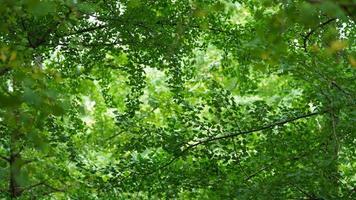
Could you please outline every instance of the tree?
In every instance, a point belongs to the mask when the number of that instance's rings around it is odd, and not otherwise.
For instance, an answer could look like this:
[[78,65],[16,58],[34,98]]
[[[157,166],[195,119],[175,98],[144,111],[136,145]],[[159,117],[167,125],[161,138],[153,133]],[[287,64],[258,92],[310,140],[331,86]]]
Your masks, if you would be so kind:
[[0,37],[0,177],[0,197],[27,199],[118,199],[353,199],[355,195],[355,100],[355,1],[276,1],[270,0],[222,1],[218,0],[170,1],[166,0],[154,1],[133,0],[113,1],[102,0],[80,1],[1,0]]

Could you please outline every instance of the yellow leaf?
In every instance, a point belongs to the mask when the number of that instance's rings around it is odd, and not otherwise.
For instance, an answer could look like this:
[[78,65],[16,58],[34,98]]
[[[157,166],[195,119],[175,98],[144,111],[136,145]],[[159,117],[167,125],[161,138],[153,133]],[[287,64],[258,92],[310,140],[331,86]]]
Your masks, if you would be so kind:
[[13,52],[12,52],[10,57],[10,61],[14,61],[15,60],[17,55],[15,51]]
[[262,54],[260,55],[263,60],[267,60],[269,57],[269,53],[267,52],[262,52],[264,53],[260,53]]
[[0,55],[0,60],[3,60],[1,61],[6,62],[7,58],[7,57],[4,52],[1,52]]
[[205,9],[199,8],[198,8],[194,10],[193,14],[195,17],[202,18],[208,15],[208,13]]
[[352,67],[356,67],[356,59],[354,57],[350,56],[348,58],[350,63]]
[[316,53],[317,51],[318,53],[320,49],[317,44],[315,44],[311,46],[311,50]]
[[329,50],[331,53],[339,51],[345,48],[346,46],[347,48],[347,43],[346,41],[336,40],[332,42],[331,43],[329,49]]

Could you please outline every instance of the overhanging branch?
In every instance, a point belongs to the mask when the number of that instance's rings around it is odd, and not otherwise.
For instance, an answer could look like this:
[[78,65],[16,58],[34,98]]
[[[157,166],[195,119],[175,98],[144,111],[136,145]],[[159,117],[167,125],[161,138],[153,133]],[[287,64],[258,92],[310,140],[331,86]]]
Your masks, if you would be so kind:
[[336,20],[338,18],[332,18],[320,24],[316,27],[308,32],[303,38],[303,47],[306,53],[307,51],[307,44],[311,35],[312,35],[319,29]]
[[322,111],[314,112],[302,115],[273,123],[268,125],[245,131],[241,131],[237,132],[229,133],[222,136],[213,137],[211,138],[207,138],[188,146],[177,155],[168,162],[155,170],[144,175],[150,175],[155,173],[160,170],[164,169],[173,163],[187,152],[192,149],[200,145],[216,141],[221,140],[232,138],[242,135],[245,135],[265,130],[271,129],[278,126],[282,126],[282,125],[302,119],[308,118],[314,116],[320,115],[325,113],[329,110],[324,110]]
[[[58,37],[59,39],[75,35],[80,35],[86,33],[91,33],[97,31],[102,31],[105,29],[109,28],[114,29],[118,27],[112,26],[112,20],[116,23],[121,22],[121,24],[127,25],[131,25],[149,30],[150,31],[154,31],[153,27],[150,26],[145,24],[145,21],[136,21],[132,22],[132,21],[129,22],[125,20],[118,18],[105,18],[99,17],[99,19],[102,19],[105,24],[99,25],[94,26],[80,29],[75,31],[60,35],[59,33]],[[151,25],[167,26],[172,27],[177,27],[179,24],[175,22],[171,22],[159,21]],[[208,30],[217,33],[231,34],[231,32],[226,30],[211,26],[206,28]],[[184,27],[188,27],[194,29],[202,29],[202,27],[198,24],[181,24],[183,28]],[[111,43],[107,43],[108,46]]]

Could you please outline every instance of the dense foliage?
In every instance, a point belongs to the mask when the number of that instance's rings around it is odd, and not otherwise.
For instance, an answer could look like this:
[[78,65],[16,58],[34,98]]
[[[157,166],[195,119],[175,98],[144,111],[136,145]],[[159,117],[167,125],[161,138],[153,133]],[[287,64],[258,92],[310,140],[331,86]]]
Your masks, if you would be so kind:
[[356,151],[355,108],[356,86],[355,82],[356,52],[356,0],[99,0],[0,0],[0,198],[41,199],[356,199]]

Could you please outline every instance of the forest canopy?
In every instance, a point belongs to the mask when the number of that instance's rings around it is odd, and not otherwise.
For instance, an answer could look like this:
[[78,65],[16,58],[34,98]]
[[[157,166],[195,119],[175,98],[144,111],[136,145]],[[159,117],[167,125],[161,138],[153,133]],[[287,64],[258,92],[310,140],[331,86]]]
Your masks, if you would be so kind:
[[90,0],[0,0],[0,199],[264,199],[307,199],[311,200],[356,199],[356,111],[355,107],[356,87],[355,81],[356,57],[356,0]]

